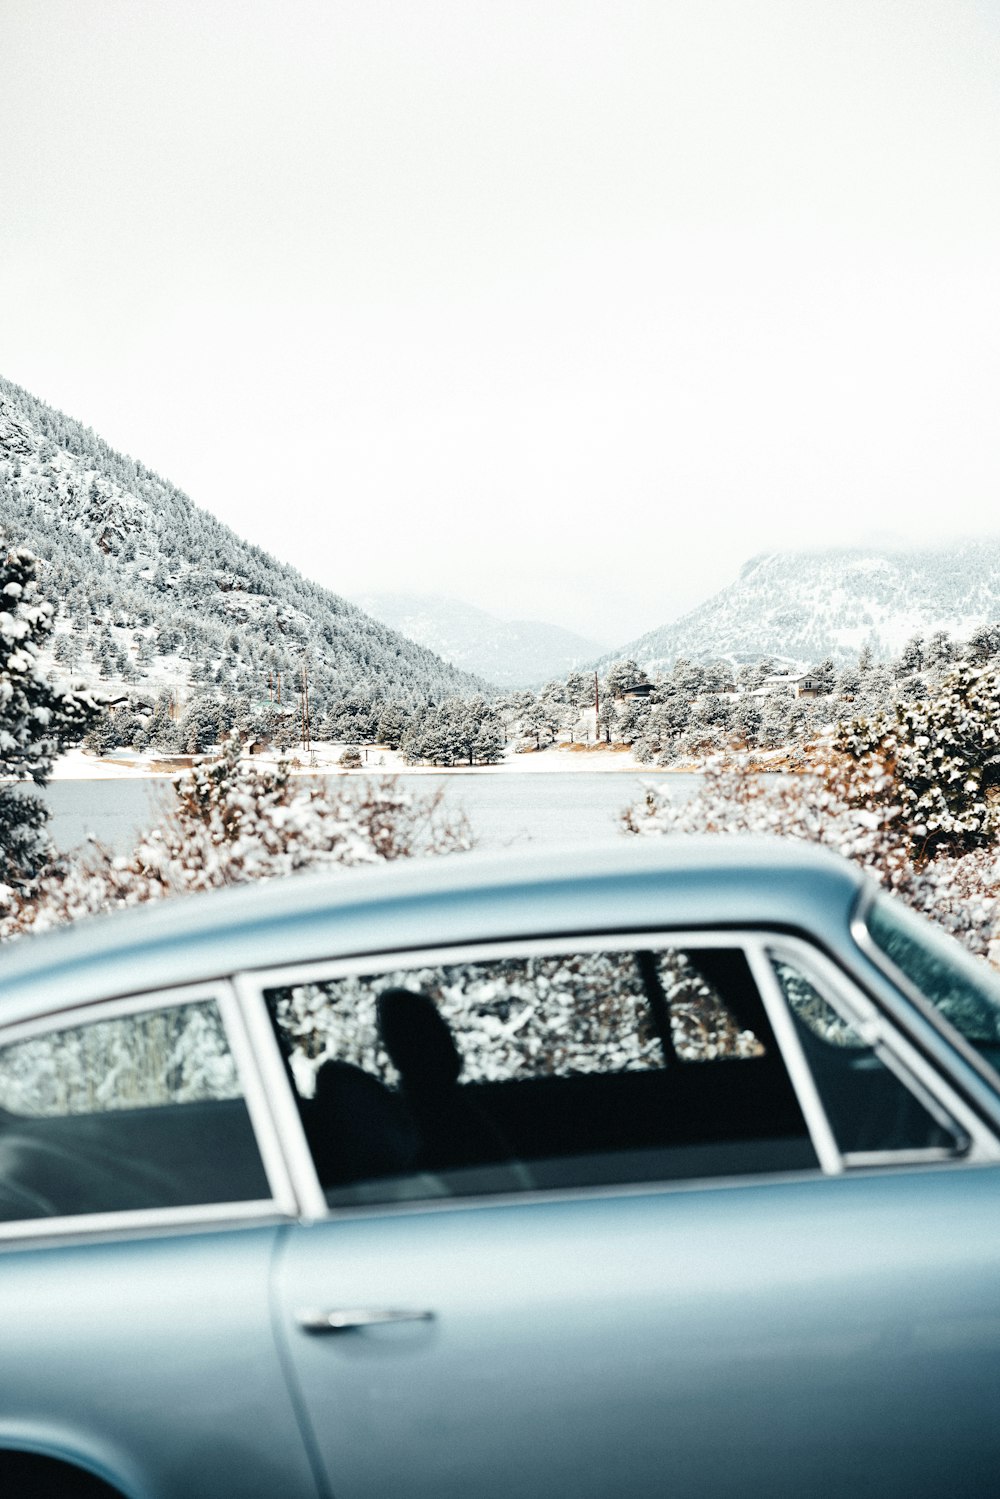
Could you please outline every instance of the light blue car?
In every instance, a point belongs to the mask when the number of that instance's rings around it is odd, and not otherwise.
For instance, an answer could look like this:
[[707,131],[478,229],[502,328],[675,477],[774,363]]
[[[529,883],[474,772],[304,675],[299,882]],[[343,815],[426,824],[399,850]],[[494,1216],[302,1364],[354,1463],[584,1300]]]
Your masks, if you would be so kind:
[[297,879],[162,905],[19,943],[0,954],[0,1491],[13,1499],[122,1495],[132,1499],[643,1499],[875,1499],[995,1496],[1000,1485],[1000,995],[987,969],[834,857],[776,841],[665,840],[556,857],[454,858],[359,875]]

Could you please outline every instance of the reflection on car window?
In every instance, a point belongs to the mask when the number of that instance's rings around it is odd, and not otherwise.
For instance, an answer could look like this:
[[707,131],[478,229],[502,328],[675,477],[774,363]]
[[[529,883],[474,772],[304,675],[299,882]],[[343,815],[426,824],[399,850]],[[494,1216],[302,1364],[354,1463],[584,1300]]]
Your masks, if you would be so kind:
[[61,1031],[51,1031],[4,1047],[0,1053],[0,1108],[17,1114],[39,1116],[96,1113],[210,1099],[234,1098],[240,1094],[236,1074],[216,1005],[206,1002],[107,1019]]
[[209,1001],[101,1018],[0,1046],[0,1221],[266,1199],[270,1194],[218,1008]]
[[749,1026],[742,1026],[731,1008],[724,1001],[717,985],[709,982],[686,954],[673,948],[658,954],[658,978],[670,1015],[673,1047],[677,1057],[683,1061],[706,1061],[762,1055],[765,1049],[760,1039]]
[[879,896],[874,900],[867,916],[867,928],[875,944],[959,1032],[979,1047],[994,1050],[994,1064],[1000,1047],[1000,982],[987,964],[964,952],[958,943],[896,901]]
[[774,965],[784,995],[794,1016],[801,1026],[830,1046],[860,1049],[865,1047],[866,1043],[850,1020],[836,1011],[830,1003],[800,971],[789,963],[779,961]]
[[[764,1048],[765,1016],[742,952],[656,954],[602,951],[524,956],[386,970],[267,991],[266,997],[299,1100],[306,1132],[329,1202],[340,1203],[720,1174],[815,1164],[801,1115],[775,1047]],[[678,1064],[693,1057],[725,1065],[690,1069]]]
[[796,964],[776,957],[772,964],[795,1024],[821,1100],[838,1145],[848,1163],[863,1163],[866,1157],[917,1153],[936,1156],[960,1153],[966,1146],[965,1136],[930,1099],[917,1096],[915,1085],[904,1083],[877,1048],[867,1043],[853,1024]]
[[380,1038],[375,1004],[382,991],[396,989],[428,998],[450,1028],[461,1053],[463,1082],[469,1083],[614,1070],[642,1070],[663,1065],[663,1047],[650,1021],[644,987],[633,955],[620,953],[498,959],[491,964],[465,964],[390,971],[374,976],[347,976],[322,985],[307,985],[286,991],[275,1000],[282,1031],[297,1042],[292,1051],[300,1091],[311,1095],[315,1069],[329,1055],[359,1065],[390,1082],[398,1077],[392,1058]]

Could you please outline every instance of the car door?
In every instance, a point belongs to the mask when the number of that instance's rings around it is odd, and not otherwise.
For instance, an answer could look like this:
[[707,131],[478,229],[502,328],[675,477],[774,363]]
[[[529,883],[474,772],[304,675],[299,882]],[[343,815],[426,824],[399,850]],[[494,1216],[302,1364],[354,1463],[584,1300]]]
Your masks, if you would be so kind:
[[[286,1188],[238,1009],[226,985],[214,985],[92,1006],[0,1031],[0,1481],[7,1476],[7,1453],[28,1453],[97,1474],[134,1499],[191,1499],[197,1495],[300,1499],[316,1495],[316,1484],[272,1334],[267,1287],[275,1245],[295,1206]],[[63,1471],[43,1492],[71,1492]],[[26,1473],[18,1466],[18,1494],[28,1494]]]
[[313,1220],[289,1232],[275,1270],[275,1317],[331,1491],[342,1499],[402,1492],[415,1496],[677,1496],[993,1493],[1000,1449],[993,1415],[1000,1388],[1000,1281],[995,1272],[1000,1213],[995,1146],[953,1097],[829,971],[785,939],[696,937],[626,947],[612,941],[474,951],[277,976],[257,986],[274,1024],[324,1190]]

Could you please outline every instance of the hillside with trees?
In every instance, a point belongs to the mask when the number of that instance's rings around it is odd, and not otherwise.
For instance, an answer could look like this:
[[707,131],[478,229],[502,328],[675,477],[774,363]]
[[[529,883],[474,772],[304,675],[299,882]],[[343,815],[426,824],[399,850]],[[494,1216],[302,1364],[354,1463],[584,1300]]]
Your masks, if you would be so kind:
[[[400,748],[409,763],[490,764],[507,750],[538,753],[555,748],[628,749],[640,765],[678,768],[696,765],[721,750],[734,748],[754,755],[759,763],[802,763],[808,746],[842,723],[891,721],[896,713],[920,714],[920,705],[949,690],[947,683],[985,668],[1000,669],[1000,626],[982,626],[962,642],[941,631],[928,638],[914,636],[893,659],[881,663],[864,647],[854,661],[839,666],[829,657],[800,672],[788,672],[768,657],[736,669],[726,660],[701,662],[679,657],[669,671],[646,673],[634,659],[617,660],[604,673],[572,672],[535,692],[525,689],[502,694],[492,701],[451,699],[436,709],[417,709],[389,747]],[[379,743],[374,717],[361,714],[336,725],[372,732],[350,736],[364,743]]]
[[[60,609],[48,651],[57,676],[66,683],[98,687],[105,698],[129,699],[154,740],[161,725],[177,723],[193,702],[202,721],[185,724],[183,742],[214,740],[241,715],[251,733],[269,727],[252,721],[270,708],[270,732],[295,731],[304,708],[317,720],[360,691],[376,703],[405,709],[458,694],[473,697],[487,686],[478,677],[464,673],[238,536],[170,483],[132,459],[114,451],[92,431],[0,377],[0,538],[6,548],[24,546],[37,555],[40,583]],[[227,723],[209,722],[225,701]]]
[[864,648],[880,661],[895,657],[915,634],[928,639],[939,632],[964,640],[985,623],[1000,618],[1000,540],[967,540],[946,546],[919,548],[836,548],[768,553],[749,559],[734,582],[680,618],[646,634],[595,663],[600,670],[619,658],[633,658],[648,671],[669,671],[680,657],[704,662],[726,658],[735,667],[770,657],[791,664],[831,658],[840,667],[854,660]]

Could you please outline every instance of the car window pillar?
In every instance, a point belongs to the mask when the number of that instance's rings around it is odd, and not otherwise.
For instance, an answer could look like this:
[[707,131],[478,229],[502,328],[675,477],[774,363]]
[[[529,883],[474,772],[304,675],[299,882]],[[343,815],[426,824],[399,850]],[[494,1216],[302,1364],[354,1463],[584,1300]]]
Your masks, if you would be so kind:
[[844,1170],[844,1162],[793,1021],[787,1007],[763,941],[748,942],[744,949],[772,1030],[782,1055],[823,1171],[831,1175],[841,1175]]
[[261,1071],[259,1049],[250,1032],[247,1007],[241,1003],[233,983],[218,986],[215,995],[244,1093],[244,1097],[276,1208],[285,1216],[296,1217],[300,1207],[293,1178],[288,1166],[269,1086]]
[[262,1132],[267,1134],[280,1158],[282,1172],[298,1216],[309,1221],[328,1217],[328,1207],[321,1187],[274,1029],[266,1009],[261,976],[240,973],[233,976],[232,985],[259,1077]]

